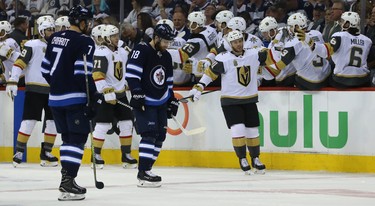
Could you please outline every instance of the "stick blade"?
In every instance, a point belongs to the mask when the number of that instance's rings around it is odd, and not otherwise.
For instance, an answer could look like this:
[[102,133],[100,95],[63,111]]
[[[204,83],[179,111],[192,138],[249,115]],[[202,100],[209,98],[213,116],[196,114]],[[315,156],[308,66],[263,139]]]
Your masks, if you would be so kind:
[[186,132],[186,135],[190,136],[202,133],[206,131],[206,128],[205,127],[201,127],[199,128],[195,128],[197,129],[190,130]]

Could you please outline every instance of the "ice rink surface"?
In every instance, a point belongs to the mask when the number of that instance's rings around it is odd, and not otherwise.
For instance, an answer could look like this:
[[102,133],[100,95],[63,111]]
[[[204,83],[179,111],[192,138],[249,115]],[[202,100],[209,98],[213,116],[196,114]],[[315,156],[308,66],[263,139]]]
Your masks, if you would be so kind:
[[357,174],[320,172],[274,171],[270,170],[264,175],[255,175],[247,176],[239,169],[218,169],[196,168],[155,167],[153,172],[163,177],[162,188],[137,188],[137,169],[124,169],[119,165],[106,165],[104,169],[97,171],[99,181],[104,181],[105,187],[101,190],[95,189],[92,169],[87,165],[83,165],[76,180],[79,185],[88,188],[86,199],[82,201],[60,202],[56,199],[59,195],[58,188],[60,181],[60,167],[52,168],[43,168],[37,164],[28,164],[24,163],[15,168],[9,163],[0,163],[0,206],[28,205],[43,206],[67,205],[72,206],[76,205],[105,206],[115,205],[134,206],[150,205],[157,206],[178,206],[182,205],[197,206],[240,206],[244,205],[269,206],[375,206],[375,174]]

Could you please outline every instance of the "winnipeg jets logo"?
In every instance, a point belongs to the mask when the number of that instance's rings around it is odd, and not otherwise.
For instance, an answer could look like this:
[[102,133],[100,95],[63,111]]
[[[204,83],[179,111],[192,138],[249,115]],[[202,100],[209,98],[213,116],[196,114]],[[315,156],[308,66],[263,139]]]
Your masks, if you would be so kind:
[[151,76],[152,80],[150,81],[152,82],[154,86],[159,88],[163,86],[165,82],[165,76],[166,78],[165,70],[160,64],[152,69]]

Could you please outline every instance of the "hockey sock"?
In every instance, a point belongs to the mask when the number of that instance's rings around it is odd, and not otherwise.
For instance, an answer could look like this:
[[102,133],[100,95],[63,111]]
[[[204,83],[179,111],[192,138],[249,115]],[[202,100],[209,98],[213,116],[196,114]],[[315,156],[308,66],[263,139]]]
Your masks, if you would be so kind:
[[259,137],[255,137],[257,138],[246,138],[246,144],[250,154],[250,157],[253,158],[259,157],[260,153],[260,141]]
[[30,135],[22,133],[23,132],[18,132],[16,147],[16,151],[19,152],[24,152],[29,138],[30,136]]
[[156,141],[155,144],[153,156],[153,160],[151,165],[151,169],[153,165],[157,159],[161,150],[163,143],[163,142]]
[[246,156],[246,146],[245,139],[244,137],[240,137],[238,138],[232,138],[232,142],[234,149],[235,152],[238,158],[245,158]]
[[60,159],[63,170],[64,168],[67,172],[67,175],[73,177],[74,179],[77,175],[79,168],[80,167],[83,155],[83,146],[81,147],[77,145],[71,144],[65,144],[65,143],[61,145],[60,150]]
[[93,139],[94,153],[99,154],[101,154],[101,151],[104,143],[104,139],[98,139],[94,137]]
[[44,140],[43,149],[48,152],[51,152],[56,138],[56,134],[49,134],[45,133],[44,136]]
[[120,139],[121,149],[122,154],[129,154],[131,151],[132,136],[119,136]]
[[154,142],[153,142],[149,140],[145,140],[145,138],[142,138],[141,142],[140,140],[139,151],[139,170],[142,171],[146,171],[151,170],[151,167],[153,163],[154,150],[155,146]]

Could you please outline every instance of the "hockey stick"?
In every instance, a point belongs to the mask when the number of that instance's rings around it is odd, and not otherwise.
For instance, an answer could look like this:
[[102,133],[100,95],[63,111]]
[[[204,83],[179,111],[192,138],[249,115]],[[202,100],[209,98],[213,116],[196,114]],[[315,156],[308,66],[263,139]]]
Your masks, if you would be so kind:
[[[93,141],[93,128],[92,121],[93,120],[89,119],[90,133],[89,132],[91,143],[91,150],[93,161],[93,169],[94,175],[95,185],[97,189],[103,189],[104,187],[104,183],[100,181],[97,180],[96,169],[95,157]],[[85,75],[86,88],[87,102],[87,106],[90,105],[89,87],[88,76],[87,61],[85,53],[83,56]]]
[[[194,95],[190,95],[186,97],[184,97],[178,100],[182,103],[186,103],[189,101],[187,100],[194,97]],[[205,92],[204,92],[200,95],[203,95],[218,91],[220,91],[220,89],[215,89],[217,90],[212,90]]]
[[172,115],[172,118],[177,125],[178,125],[179,129],[181,129],[181,130],[186,136],[190,136],[202,133],[206,131],[206,128],[204,127],[200,127],[195,129],[189,130],[185,129],[182,125],[177,119],[176,117]]
[[[192,130],[188,130],[183,127],[181,123],[177,120],[175,116],[172,115],[172,117],[175,122],[181,130],[185,135],[190,136],[201,133],[205,132],[206,128],[204,127],[197,128]],[[134,110],[132,109],[134,108],[129,105],[125,103],[118,100],[117,99],[117,103],[132,110]]]

